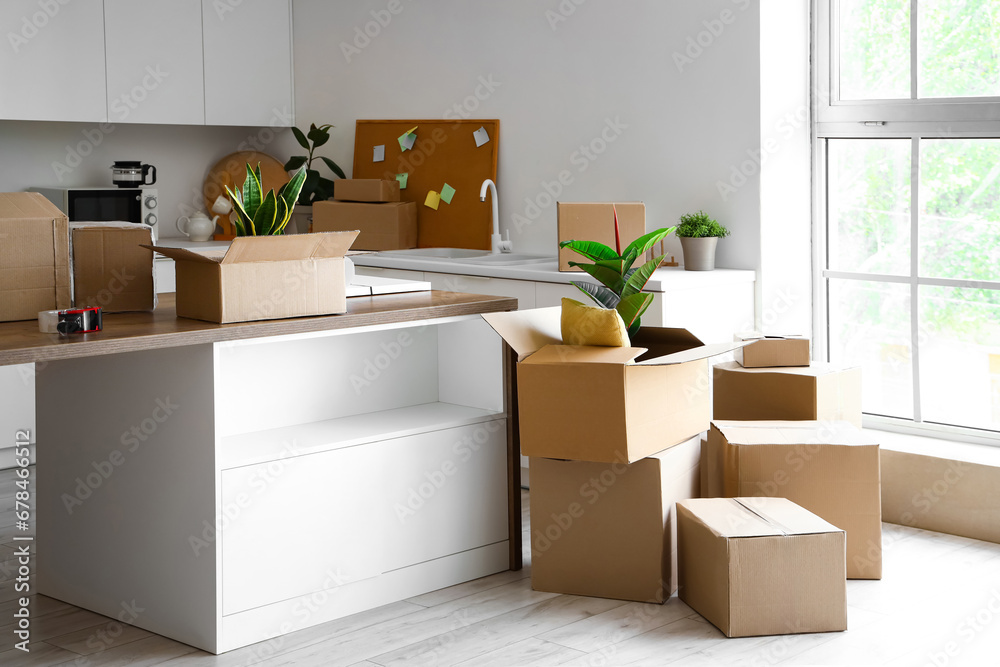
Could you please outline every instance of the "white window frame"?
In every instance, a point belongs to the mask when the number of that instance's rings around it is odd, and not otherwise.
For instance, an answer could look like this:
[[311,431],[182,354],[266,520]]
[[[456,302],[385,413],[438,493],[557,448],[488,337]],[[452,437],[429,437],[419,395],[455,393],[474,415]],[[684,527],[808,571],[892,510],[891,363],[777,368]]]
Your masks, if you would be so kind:
[[[861,279],[889,283],[903,283],[911,285],[911,362],[913,366],[914,420],[864,414],[863,422],[865,426],[901,432],[983,444],[1000,445],[1000,432],[921,421],[920,388],[917,286],[970,287],[1000,289],[1000,282],[928,278],[918,277],[919,245],[919,148],[921,139],[950,138],[1000,138],[1000,97],[986,98],[917,99],[917,52],[916,25],[918,0],[910,0],[911,52],[911,100],[839,100],[838,61],[835,52],[840,0],[813,0],[813,124],[814,159],[813,264],[816,269],[814,284],[814,345],[818,358],[829,359],[828,279]],[[890,276],[829,270],[827,257],[828,221],[827,176],[827,139],[909,139],[912,162],[910,220],[911,263],[909,276]]]

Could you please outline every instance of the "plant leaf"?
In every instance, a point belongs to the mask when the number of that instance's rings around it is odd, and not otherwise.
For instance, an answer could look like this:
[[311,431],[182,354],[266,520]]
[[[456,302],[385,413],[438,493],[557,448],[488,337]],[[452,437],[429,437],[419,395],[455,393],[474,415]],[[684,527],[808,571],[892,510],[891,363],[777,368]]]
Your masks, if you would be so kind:
[[248,162],[246,166],[247,173],[242,194],[244,210],[251,219],[255,218],[257,210],[261,203],[262,197],[260,180]]
[[320,157],[331,171],[339,177],[343,179],[347,179],[345,173],[334,161],[329,158],[322,156]]
[[640,292],[622,298],[615,307],[631,334],[633,323],[637,321],[649,306],[654,298],[653,294]]
[[596,261],[595,265],[607,268],[615,272],[620,276],[624,274],[624,258],[617,256],[612,258]]
[[622,258],[622,268],[621,273],[623,274],[629,271],[634,263],[638,256],[638,253],[634,250],[627,250]]
[[296,127],[291,127],[292,131],[296,139],[300,145],[304,148],[308,150],[310,149],[310,145],[305,135]]
[[283,168],[287,171],[293,171],[297,169],[302,166],[306,162],[307,158],[306,156],[293,156],[286,162]]
[[621,274],[609,268],[595,264],[589,264],[574,262],[569,262],[570,266],[578,267],[592,276],[616,294],[620,294],[625,285]]
[[302,187],[300,196],[299,203],[303,205],[311,205],[315,200],[315,193],[320,176],[318,171],[307,168],[305,182]]
[[288,215],[290,216],[297,202],[306,179],[306,169],[303,165],[294,173],[289,182],[280,188],[279,193],[279,197],[284,200],[288,211]]
[[272,230],[272,235],[283,234],[285,228],[288,223],[291,216],[291,211],[288,206],[283,197],[280,196],[276,198],[277,208],[275,219],[275,224]]
[[675,231],[676,227],[662,228],[644,235],[640,237],[628,245],[626,252],[635,249],[638,255],[642,255],[651,249],[654,245],[662,240],[671,233]]
[[594,261],[615,259],[619,257],[611,248],[599,242],[587,241],[567,240],[559,244],[559,248],[568,248],[581,255]]
[[571,281],[572,284],[589,296],[594,302],[603,307],[609,309],[615,308],[619,302],[619,296],[604,286],[594,285],[593,283],[585,282]]
[[621,293],[623,298],[641,292],[644,287],[653,273],[664,259],[665,255],[654,258],[640,267],[630,276]]
[[329,132],[320,128],[314,127],[307,134],[308,139],[312,140],[313,144],[313,148],[317,148],[327,143],[330,137]]
[[233,222],[237,232],[236,236],[243,236],[247,235],[246,227],[246,223],[250,220],[243,207],[242,198],[238,189],[234,191],[230,189],[226,184],[224,186],[237,214],[236,218]]
[[334,181],[321,177],[318,180],[316,188],[316,200],[318,201],[331,199],[334,194]]
[[271,189],[263,200],[254,217],[253,223],[258,235],[263,236],[272,235],[277,212],[277,198]]

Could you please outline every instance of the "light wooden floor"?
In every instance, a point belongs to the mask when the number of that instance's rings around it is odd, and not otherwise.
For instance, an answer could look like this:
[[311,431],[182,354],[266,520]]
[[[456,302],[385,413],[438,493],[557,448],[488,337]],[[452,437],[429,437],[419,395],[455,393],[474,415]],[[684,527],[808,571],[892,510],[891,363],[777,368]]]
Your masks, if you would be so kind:
[[[267,666],[406,665],[520,666],[525,665],[853,665],[1000,665],[1000,545],[885,524],[883,581],[849,581],[849,628],[848,632],[729,640],[675,597],[662,606],[532,592],[527,545],[523,572],[507,572],[403,601],[263,643],[216,656],[43,596],[31,596],[33,645],[29,654],[13,650],[12,626],[15,606],[13,548],[13,474],[0,470],[0,651],[0,666],[99,665]],[[528,545],[528,516],[524,511],[525,541]]]

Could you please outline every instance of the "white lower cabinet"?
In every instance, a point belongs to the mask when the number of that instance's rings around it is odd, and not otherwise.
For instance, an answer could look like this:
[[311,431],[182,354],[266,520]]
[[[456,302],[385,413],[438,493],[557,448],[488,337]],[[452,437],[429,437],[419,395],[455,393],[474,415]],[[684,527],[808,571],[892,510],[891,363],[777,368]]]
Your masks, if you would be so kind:
[[540,308],[544,307],[561,306],[561,298],[566,297],[589,304],[591,299],[576,287],[570,284],[558,283],[546,283],[540,282],[535,284],[536,288],[536,307]]

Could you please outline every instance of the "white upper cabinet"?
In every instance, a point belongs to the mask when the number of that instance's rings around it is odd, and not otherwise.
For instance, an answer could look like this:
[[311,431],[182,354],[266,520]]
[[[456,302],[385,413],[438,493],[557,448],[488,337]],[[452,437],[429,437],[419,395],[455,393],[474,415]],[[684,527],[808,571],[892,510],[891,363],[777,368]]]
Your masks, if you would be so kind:
[[203,71],[202,0],[104,0],[104,12],[107,64],[107,99],[108,117],[111,122],[176,124],[205,124]]
[[107,103],[105,77],[105,44],[102,0],[75,0],[71,2],[28,0],[3,0],[0,4],[0,25],[3,29],[5,43],[0,49],[0,118],[9,119],[101,122],[107,120]]
[[293,109],[291,23],[291,0],[203,0],[203,17],[205,60],[205,96],[206,124],[211,125],[272,126],[289,126],[294,123]]

